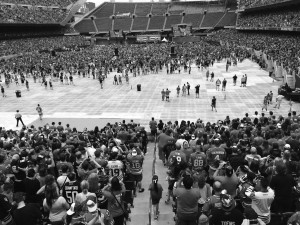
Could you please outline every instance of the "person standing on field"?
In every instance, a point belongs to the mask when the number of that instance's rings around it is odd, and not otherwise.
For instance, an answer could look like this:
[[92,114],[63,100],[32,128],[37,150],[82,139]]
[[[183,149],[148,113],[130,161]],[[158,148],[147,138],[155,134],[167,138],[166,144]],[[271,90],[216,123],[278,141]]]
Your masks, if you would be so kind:
[[36,108],[37,113],[38,112],[40,120],[42,120],[43,112],[41,106],[38,104]]

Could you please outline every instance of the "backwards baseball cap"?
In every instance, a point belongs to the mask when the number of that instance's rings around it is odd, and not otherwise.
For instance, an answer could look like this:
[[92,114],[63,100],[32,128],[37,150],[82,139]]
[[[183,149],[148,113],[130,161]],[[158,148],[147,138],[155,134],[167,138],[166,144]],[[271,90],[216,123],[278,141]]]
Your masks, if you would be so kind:
[[137,150],[135,149],[133,149],[131,154],[133,155],[131,156],[136,156],[137,154]]
[[88,200],[86,204],[89,212],[95,212],[97,209],[97,204],[92,200]]
[[67,212],[67,215],[71,216],[72,215],[75,213],[75,203],[72,203],[71,206]]
[[225,211],[231,211],[235,206],[235,202],[233,198],[232,199],[231,195],[227,194],[223,194],[221,195],[221,199],[222,209]]

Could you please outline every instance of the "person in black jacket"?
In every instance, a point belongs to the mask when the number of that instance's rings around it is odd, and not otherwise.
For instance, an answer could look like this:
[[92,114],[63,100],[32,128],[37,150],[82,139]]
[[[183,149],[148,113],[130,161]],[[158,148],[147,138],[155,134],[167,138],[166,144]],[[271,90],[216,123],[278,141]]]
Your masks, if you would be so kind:
[[15,223],[11,215],[11,212],[12,206],[8,199],[5,195],[1,194],[0,195],[0,222],[2,222],[2,224],[9,225],[15,225]]

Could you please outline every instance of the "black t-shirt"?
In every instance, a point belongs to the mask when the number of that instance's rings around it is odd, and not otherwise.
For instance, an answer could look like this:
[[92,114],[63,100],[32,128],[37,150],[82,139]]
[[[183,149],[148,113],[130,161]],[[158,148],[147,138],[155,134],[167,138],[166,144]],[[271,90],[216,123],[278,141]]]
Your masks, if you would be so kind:
[[231,225],[241,225],[243,221],[243,215],[239,210],[235,209],[234,208],[231,212],[227,212],[221,209],[213,211],[213,212],[210,225]]
[[290,199],[292,196],[292,190],[295,185],[296,187],[296,182],[290,174],[285,174],[287,175],[276,175],[273,177],[272,178],[270,185],[270,186],[275,192],[275,198],[282,198],[288,200],[286,201],[290,201]]
[[4,219],[9,213],[9,211],[10,211],[12,207],[8,199],[5,195],[1,194],[0,195],[0,221]]
[[24,171],[20,170],[19,169],[18,173],[12,173],[15,175],[15,179],[16,179],[14,183],[14,190],[15,194],[17,192],[25,192],[25,188],[24,181],[26,177],[26,173]]
[[77,195],[77,194],[81,192],[80,185],[78,181],[72,181],[65,183],[65,184],[62,191],[63,196],[70,205],[73,203],[75,203],[75,199]]
[[16,225],[37,225],[37,221],[40,219],[42,215],[40,210],[38,204],[29,203],[22,208],[14,210],[13,217]]
[[32,179],[26,178],[24,182],[25,186],[26,200],[27,203],[38,203],[38,195],[36,194],[37,192],[40,188],[40,184],[39,180],[35,179]]

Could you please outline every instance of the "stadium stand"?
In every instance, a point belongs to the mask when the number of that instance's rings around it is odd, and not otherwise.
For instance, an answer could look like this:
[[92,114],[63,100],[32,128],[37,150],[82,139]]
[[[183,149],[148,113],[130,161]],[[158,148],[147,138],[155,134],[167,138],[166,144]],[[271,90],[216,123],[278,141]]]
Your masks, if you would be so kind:
[[215,26],[220,20],[224,14],[223,12],[217,12],[213,13],[207,13],[204,17],[204,19],[201,25],[202,28],[208,28],[215,27]]
[[[108,18],[98,18],[100,19],[96,19],[94,20],[96,24],[97,28],[99,32],[101,31],[103,31],[101,32],[106,31],[106,32],[112,29],[112,19]],[[77,30],[79,30],[78,28]]]
[[148,16],[146,15],[150,14],[152,6],[152,4],[150,3],[137,3],[136,6],[135,15],[143,17],[144,16]]
[[93,16],[95,16],[97,18],[109,17],[113,15],[114,13],[114,5],[115,4],[106,2],[102,4],[93,14]]
[[231,27],[236,26],[237,14],[234,12],[227,12],[221,20],[217,25],[217,27],[225,27],[229,26]]
[[204,15],[202,14],[186,14],[184,17],[183,23],[188,24],[192,24],[192,27],[199,27]]
[[157,3],[152,5],[152,9],[151,14],[154,15],[163,15],[167,12],[169,5],[168,3]]
[[164,28],[165,18],[167,17],[163,16],[153,16],[150,18],[150,22],[149,25],[148,30],[162,30]]
[[137,31],[146,30],[147,28],[148,23],[149,19],[149,17],[135,17],[133,22],[132,31]]
[[265,11],[263,11],[247,13],[240,14],[238,21],[238,25],[239,27],[250,28],[262,28],[266,27],[270,28],[291,27],[300,27],[300,7],[294,6],[293,7],[283,8]]
[[83,33],[96,32],[95,27],[92,20],[90,19],[83,19],[81,22],[76,24],[74,28],[76,29],[74,30],[80,30],[81,33]]
[[166,23],[164,29],[171,29],[172,27],[172,25],[180,24],[182,20],[182,16],[180,15],[169,15],[167,18]]
[[122,18],[118,19],[115,19],[114,22],[114,30],[118,30],[129,31],[131,27],[132,21],[132,19],[130,18]]
[[3,0],[0,2],[4,3],[17,4],[22,5],[22,4],[26,5],[43,6],[53,6],[66,7],[70,5],[70,4],[74,4],[77,0]]
[[67,15],[68,11],[66,9],[58,8],[44,8],[33,6],[8,5],[0,5],[0,19],[1,23],[30,23],[34,24],[51,23],[58,23],[62,21]]
[[137,4],[127,3],[115,3],[115,14],[128,13],[132,14],[134,13],[135,5]]

